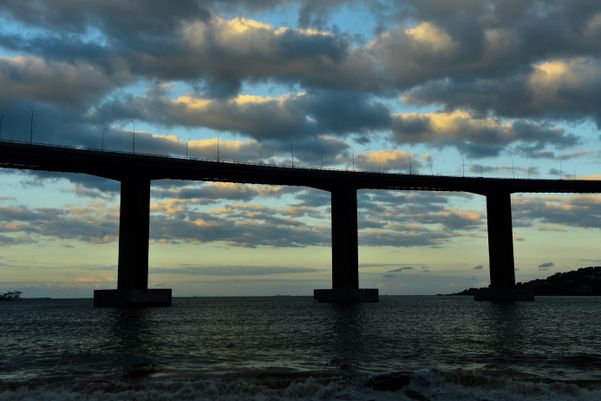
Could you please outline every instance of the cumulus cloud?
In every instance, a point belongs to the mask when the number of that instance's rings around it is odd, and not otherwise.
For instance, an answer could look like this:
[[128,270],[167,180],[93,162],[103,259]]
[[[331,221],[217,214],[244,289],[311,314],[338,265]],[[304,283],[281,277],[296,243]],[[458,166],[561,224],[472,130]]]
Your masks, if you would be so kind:
[[382,151],[372,151],[363,153],[356,156],[356,163],[359,169],[371,171],[381,171],[398,170],[409,173],[411,171],[415,174],[422,165],[421,157],[410,152],[399,150],[386,150]]
[[[70,6],[60,1],[9,3],[0,6],[0,13],[24,29],[0,34],[0,46],[21,55],[0,59],[0,82],[5,89],[0,96],[0,107],[8,107],[6,131],[17,138],[12,121],[24,121],[27,104],[33,103],[45,129],[36,131],[36,139],[85,144],[97,141],[97,128],[113,124],[121,129],[130,118],[170,128],[205,128],[237,134],[260,142],[268,154],[282,153],[293,140],[300,159],[315,162],[324,151],[329,161],[349,148],[344,142],[326,141],[322,139],[353,135],[363,143],[371,139],[374,132],[391,132],[398,143],[427,143],[438,147],[452,146],[472,157],[496,156],[508,145],[519,145],[534,157],[554,153],[550,147],[568,147],[577,144],[577,137],[542,120],[597,118],[601,78],[598,48],[600,8],[587,2],[569,2],[546,8],[529,1],[520,6],[496,3],[490,7],[467,1],[439,1],[365,4],[380,18],[387,12],[386,23],[365,43],[327,24],[329,13],[350,2],[339,0],[320,2],[309,0],[299,2],[299,27],[274,26],[250,17],[223,17],[219,12],[226,9],[230,15],[292,4],[286,1],[254,2],[184,1],[172,6],[134,1],[124,5],[89,0]],[[246,82],[285,85],[301,89],[281,96],[250,95],[239,92]],[[386,100],[400,95],[408,103],[428,106],[441,105],[445,111],[430,113],[394,113]],[[127,86],[150,83],[153,89],[143,95]],[[164,89],[177,82],[195,90],[186,93]],[[149,141],[153,134],[140,134],[141,149]],[[248,157],[256,158],[257,145],[248,145]],[[183,143],[160,143],[173,151]],[[557,18],[562,20],[562,29],[552,29]],[[125,128],[120,144],[126,146]]]
[[3,89],[0,95],[0,102],[4,103],[10,99],[24,99],[65,106],[76,109],[80,109],[82,105],[98,99],[119,84],[126,82],[126,73],[121,72],[109,77],[104,70],[98,66],[90,63],[80,62],[71,63],[59,61],[49,61],[37,56],[16,56],[11,58],[5,57],[0,58],[0,85]]
[[496,118],[475,116],[468,112],[459,110],[449,112],[417,113],[396,114],[393,127],[394,139],[400,143],[429,143],[435,146],[453,146],[473,157],[481,157],[498,155],[506,146],[515,142],[536,144],[539,148],[546,145],[569,146],[577,144],[577,137],[561,129],[526,121],[504,121]]
[[591,228],[595,229],[601,227],[601,198],[597,195],[583,195],[559,196],[514,196],[512,199],[512,211],[515,223],[525,226],[534,225],[536,222],[551,225],[563,225],[572,227]]

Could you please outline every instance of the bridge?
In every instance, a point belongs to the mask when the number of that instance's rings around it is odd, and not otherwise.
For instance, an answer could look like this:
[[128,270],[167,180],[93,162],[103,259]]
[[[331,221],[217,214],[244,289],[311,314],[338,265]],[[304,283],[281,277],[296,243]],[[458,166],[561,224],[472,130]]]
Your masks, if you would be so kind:
[[0,167],[5,168],[90,174],[120,182],[120,216],[117,290],[94,290],[94,306],[148,305],[171,305],[171,289],[148,289],[149,212],[151,180],[165,179],[230,182],[311,187],[331,193],[332,268],[332,289],[315,289],[314,296],[319,302],[378,302],[378,289],[363,289],[359,288],[357,216],[357,190],[364,189],[404,190],[468,192],[486,197],[489,253],[490,287],[474,297],[478,300],[498,300],[505,301],[533,299],[532,294],[516,291],[512,231],[511,194],[520,192],[535,193],[601,193],[601,181],[583,180],[520,179],[441,176],[350,171],[276,166],[270,165],[212,161],[155,155],[52,146],[28,143],[0,141]]

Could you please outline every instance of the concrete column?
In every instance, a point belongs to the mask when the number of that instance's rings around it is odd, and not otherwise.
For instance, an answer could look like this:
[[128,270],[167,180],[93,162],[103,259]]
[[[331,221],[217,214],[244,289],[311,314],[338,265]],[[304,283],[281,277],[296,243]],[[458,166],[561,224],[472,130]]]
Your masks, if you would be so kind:
[[123,179],[121,184],[119,243],[118,270],[118,281],[116,290],[94,290],[94,306],[171,306],[171,289],[148,289],[149,219],[150,197],[150,179],[132,177]]
[[488,235],[490,275],[491,283],[490,287],[496,289],[512,289],[515,285],[515,278],[512,225],[511,204],[510,193],[503,192],[486,195],[487,209]]
[[149,218],[150,196],[150,179],[129,179],[121,181],[120,220],[119,237],[118,278],[118,289],[148,289],[148,262],[149,240]]
[[513,243],[511,203],[511,194],[507,192],[493,192],[486,194],[487,212],[489,256],[490,280],[490,287],[476,292],[474,299],[481,301],[519,301],[534,300],[533,294],[529,291],[517,289],[515,285],[515,275]]
[[359,289],[358,254],[357,209],[357,190],[353,188],[338,187],[331,190],[332,261],[332,289],[314,289],[314,298],[321,302],[349,303],[354,302],[378,302],[379,297],[378,289]]
[[358,262],[358,243],[357,220],[357,191],[353,188],[345,188],[343,189],[337,189],[331,192],[331,219],[332,241],[332,289],[359,289]]

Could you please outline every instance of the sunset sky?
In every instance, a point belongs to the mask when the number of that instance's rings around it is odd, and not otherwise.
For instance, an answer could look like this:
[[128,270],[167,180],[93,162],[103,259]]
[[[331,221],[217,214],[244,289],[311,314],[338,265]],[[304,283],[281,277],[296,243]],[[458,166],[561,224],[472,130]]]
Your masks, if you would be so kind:
[[[0,3],[0,139],[29,141],[32,110],[33,142],[131,152],[134,132],[138,152],[202,158],[217,159],[217,147],[222,160],[284,164],[297,166],[423,174],[556,179],[601,178],[601,3],[597,0],[534,1],[418,0],[395,1],[329,0],[170,1],[116,0],[5,0]],[[308,188],[191,182],[154,181],[151,196],[150,286],[173,289],[175,296],[310,294],[314,288],[330,288],[331,273],[329,193]],[[94,288],[115,288],[118,245],[119,183],[84,175],[4,170],[0,172],[0,292],[20,288],[25,296],[90,297]],[[485,198],[463,193],[359,191],[360,286],[380,289],[380,294],[434,294],[489,284]],[[512,196],[517,278],[519,282],[601,262],[601,195],[516,194]]]

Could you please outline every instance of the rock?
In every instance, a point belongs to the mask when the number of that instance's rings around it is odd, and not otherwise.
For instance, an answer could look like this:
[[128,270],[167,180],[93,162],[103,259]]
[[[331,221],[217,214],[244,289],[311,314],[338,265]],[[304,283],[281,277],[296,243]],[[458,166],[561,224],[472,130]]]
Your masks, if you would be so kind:
[[406,393],[407,396],[412,399],[419,401],[430,401],[429,399],[420,393],[411,390],[407,390]]
[[371,388],[377,391],[397,391],[405,387],[409,384],[411,380],[411,376],[405,373],[397,372],[399,373],[391,373],[374,376],[369,379],[366,385]]

